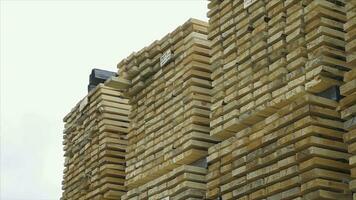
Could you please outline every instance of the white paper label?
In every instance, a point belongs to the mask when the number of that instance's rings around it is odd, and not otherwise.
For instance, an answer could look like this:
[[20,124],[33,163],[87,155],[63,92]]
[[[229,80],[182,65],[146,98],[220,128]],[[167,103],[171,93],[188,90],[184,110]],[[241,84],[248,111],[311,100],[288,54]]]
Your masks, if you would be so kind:
[[245,9],[252,5],[255,1],[256,3],[256,0],[244,0],[244,7]]
[[172,57],[172,53],[170,49],[165,52],[164,53],[160,58],[160,63],[161,67],[162,67],[170,61]]

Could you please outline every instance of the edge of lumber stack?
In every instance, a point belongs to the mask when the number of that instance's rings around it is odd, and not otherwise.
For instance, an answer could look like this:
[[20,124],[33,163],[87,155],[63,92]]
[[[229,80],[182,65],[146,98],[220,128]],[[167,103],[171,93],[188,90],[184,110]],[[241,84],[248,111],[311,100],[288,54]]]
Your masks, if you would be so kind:
[[346,48],[345,48],[347,56],[347,64],[352,70],[346,73],[344,77],[344,84],[340,88],[341,95],[345,96],[340,102],[341,117],[345,120],[344,127],[348,132],[344,135],[344,140],[348,145],[348,152],[353,155],[349,158],[349,163],[351,170],[351,174],[352,180],[349,184],[350,189],[354,192],[353,199],[356,200],[356,149],[355,151],[356,143],[356,128],[355,124],[356,120],[355,115],[356,117],[356,0],[351,0],[346,2],[347,17],[347,21],[344,26],[345,32]]
[[[207,23],[196,19],[191,19],[161,39],[144,48],[138,52],[132,54],[118,64],[119,76],[122,80],[122,86],[127,88],[124,93],[129,97],[132,110],[130,117],[130,129],[128,135],[129,144],[128,144],[126,185],[129,190],[128,194],[124,199],[152,199],[154,195],[149,192],[145,198],[138,196],[137,190],[144,190],[152,191],[153,183],[164,177],[175,180],[178,185],[188,191],[187,195],[194,194],[195,186],[205,183],[205,175],[206,169],[202,168],[198,175],[192,175],[193,179],[186,184],[180,175],[174,175],[176,169],[182,166],[192,167],[200,163],[204,164],[208,148],[219,141],[210,136],[209,118],[211,101],[211,88],[210,43],[207,39]],[[168,199],[178,194],[172,192],[167,183],[163,183],[162,188],[166,192],[159,194]],[[197,189],[205,191],[203,187]]]
[[61,199],[65,200],[76,199],[84,200],[101,199],[119,199],[126,191],[124,184],[125,176],[125,158],[127,143],[127,135],[129,123],[128,117],[130,108],[128,101],[119,90],[100,84],[78,103],[64,119],[65,125],[63,141],[65,156],[65,166],[62,185],[63,193]]

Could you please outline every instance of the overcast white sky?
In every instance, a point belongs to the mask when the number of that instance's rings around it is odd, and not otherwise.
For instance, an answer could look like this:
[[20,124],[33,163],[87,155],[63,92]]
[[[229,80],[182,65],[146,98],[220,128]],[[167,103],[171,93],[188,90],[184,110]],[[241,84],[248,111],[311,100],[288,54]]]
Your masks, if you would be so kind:
[[61,192],[61,184],[63,165],[62,139],[63,117],[86,93],[86,88],[90,71],[95,67],[111,70],[116,70],[117,62],[131,53],[140,49],[173,30],[191,17],[206,20],[207,0],[148,0],[86,1],[82,0],[72,1],[5,1],[1,0],[1,52],[0,60],[1,64],[0,78],[1,82],[0,92],[1,102],[0,118],[1,142],[1,164],[0,173],[1,179],[0,196],[2,200],[24,199],[45,200],[59,199]]

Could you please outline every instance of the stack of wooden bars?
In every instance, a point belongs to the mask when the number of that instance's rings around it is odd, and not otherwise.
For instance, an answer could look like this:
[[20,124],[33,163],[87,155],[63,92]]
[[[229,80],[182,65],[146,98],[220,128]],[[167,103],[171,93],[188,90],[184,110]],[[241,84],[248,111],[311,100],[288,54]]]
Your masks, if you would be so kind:
[[118,64],[119,76],[99,85],[77,104],[65,118],[64,147],[66,157],[63,184],[62,200],[91,199],[117,199],[130,200],[153,199],[177,200],[220,199],[263,200],[301,199],[350,200],[356,189],[356,0],[209,0],[209,24],[192,18],[161,39],[124,59]]
[[208,183],[208,199],[214,199],[220,195],[224,200],[231,199],[244,199],[248,200],[257,199],[350,199],[351,195],[347,183],[350,179],[348,163],[349,154],[347,152],[347,146],[343,142],[343,123],[339,120],[340,116],[336,109],[338,103],[332,100],[307,94],[295,100],[293,104],[282,107],[279,111],[250,127],[237,132],[235,136],[209,149],[209,173],[207,177]]
[[178,200],[200,200],[205,198],[206,190],[206,184],[205,177],[207,173],[207,168],[200,166],[182,165],[163,175],[140,186],[136,187],[128,192],[126,196],[121,199],[155,199]]
[[207,184],[207,199],[255,199],[350,199],[352,195],[348,185],[350,174],[348,162],[350,155],[343,140],[345,132],[340,114],[337,110],[338,102],[337,87],[342,84],[343,76],[351,67],[346,64],[344,25],[346,21],[346,9],[344,0],[223,0],[210,0],[208,14],[210,26],[208,37],[211,42],[212,81],[211,135],[224,141],[209,149]]
[[208,13],[210,20],[209,38],[212,42],[212,64],[213,96],[212,100],[211,133],[217,137],[227,139],[236,131],[258,122],[276,111],[280,107],[292,101],[296,93],[302,92],[320,93],[333,86],[341,85],[343,73],[349,70],[345,61],[343,24],[346,20],[345,8],[342,0],[332,2],[325,0],[305,1],[295,0],[247,1],[253,4],[247,4],[242,0],[230,1],[211,0],[209,4],[210,11]]
[[[344,85],[340,86],[340,91],[343,96],[345,96],[340,102],[341,116],[345,121],[344,128],[349,132],[344,135],[344,140],[348,145],[348,152],[353,155],[349,158],[349,162],[351,169],[351,174],[352,180],[350,183],[350,189],[354,192],[356,192],[356,117],[355,119],[356,113],[356,0],[351,0],[346,2],[347,17],[347,21],[344,26],[346,32],[345,36],[346,42],[347,65],[353,69],[344,75]],[[356,194],[354,193],[353,199],[356,200]]]
[[131,122],[128,137],[129,142],[127,152],[126,185],[129,191],[122,199],[155,199],[159,198],[180,199],[202,199],[205,193],[206,156],[208,148],[218,141],[210,136],[209,118],[211,101],[211,87],[210,44],[207,39],[207,23],[194,19],[190,20],[160,40],[153,43],[149,46],[123,60],[118,64],[119,76],[125,79],[128,86],[125,93],[130,99],[130,105],[132,105],[132,111],[129,118]]
[[125,178],[125,158],[127,142],[127,135],[129,123],[128,117],[130,108],[128,104],[128,100],[124,98],[121,92],[114,88],[105,86],[100,84],[75,106],[69,114],[64,119],[65,125],[64,136],[65,166],[63,180],[62,184],[63,194],[61,199],[66,200],[86,199],[90,200],[95,199],[99,200],[110,199],[119,199],[125,192],[124,182]]

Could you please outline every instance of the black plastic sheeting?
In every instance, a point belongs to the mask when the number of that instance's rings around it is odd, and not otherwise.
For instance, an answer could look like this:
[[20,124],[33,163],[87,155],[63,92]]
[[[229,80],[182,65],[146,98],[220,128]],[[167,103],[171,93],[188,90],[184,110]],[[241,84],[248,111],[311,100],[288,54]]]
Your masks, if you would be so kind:
[[109,71],[95,68],[94,69],[93,68],[89,77],[88,92],[89,92],[95,88],[95,87],[101,83],[103,83],[108,79],[113,76],[117,76],[118,75],[114,72]]
[[337,101],[338,101],[343,97],[340,95],[340,91],[338,86],[333,86],[331,87],[326,90],[322,92],[317,94],[317,96],[323,97],[326,98]]
[[87,90],[88,88],[88,92],[89,92],[94,89],[96,89],[94,88],[98,85],[93,85],[89,84]]
[[205,158],[203,158],[192,163],[191,164],[191,165],[204,168],[207,169],[208,167],[207,160],[206,156]]

